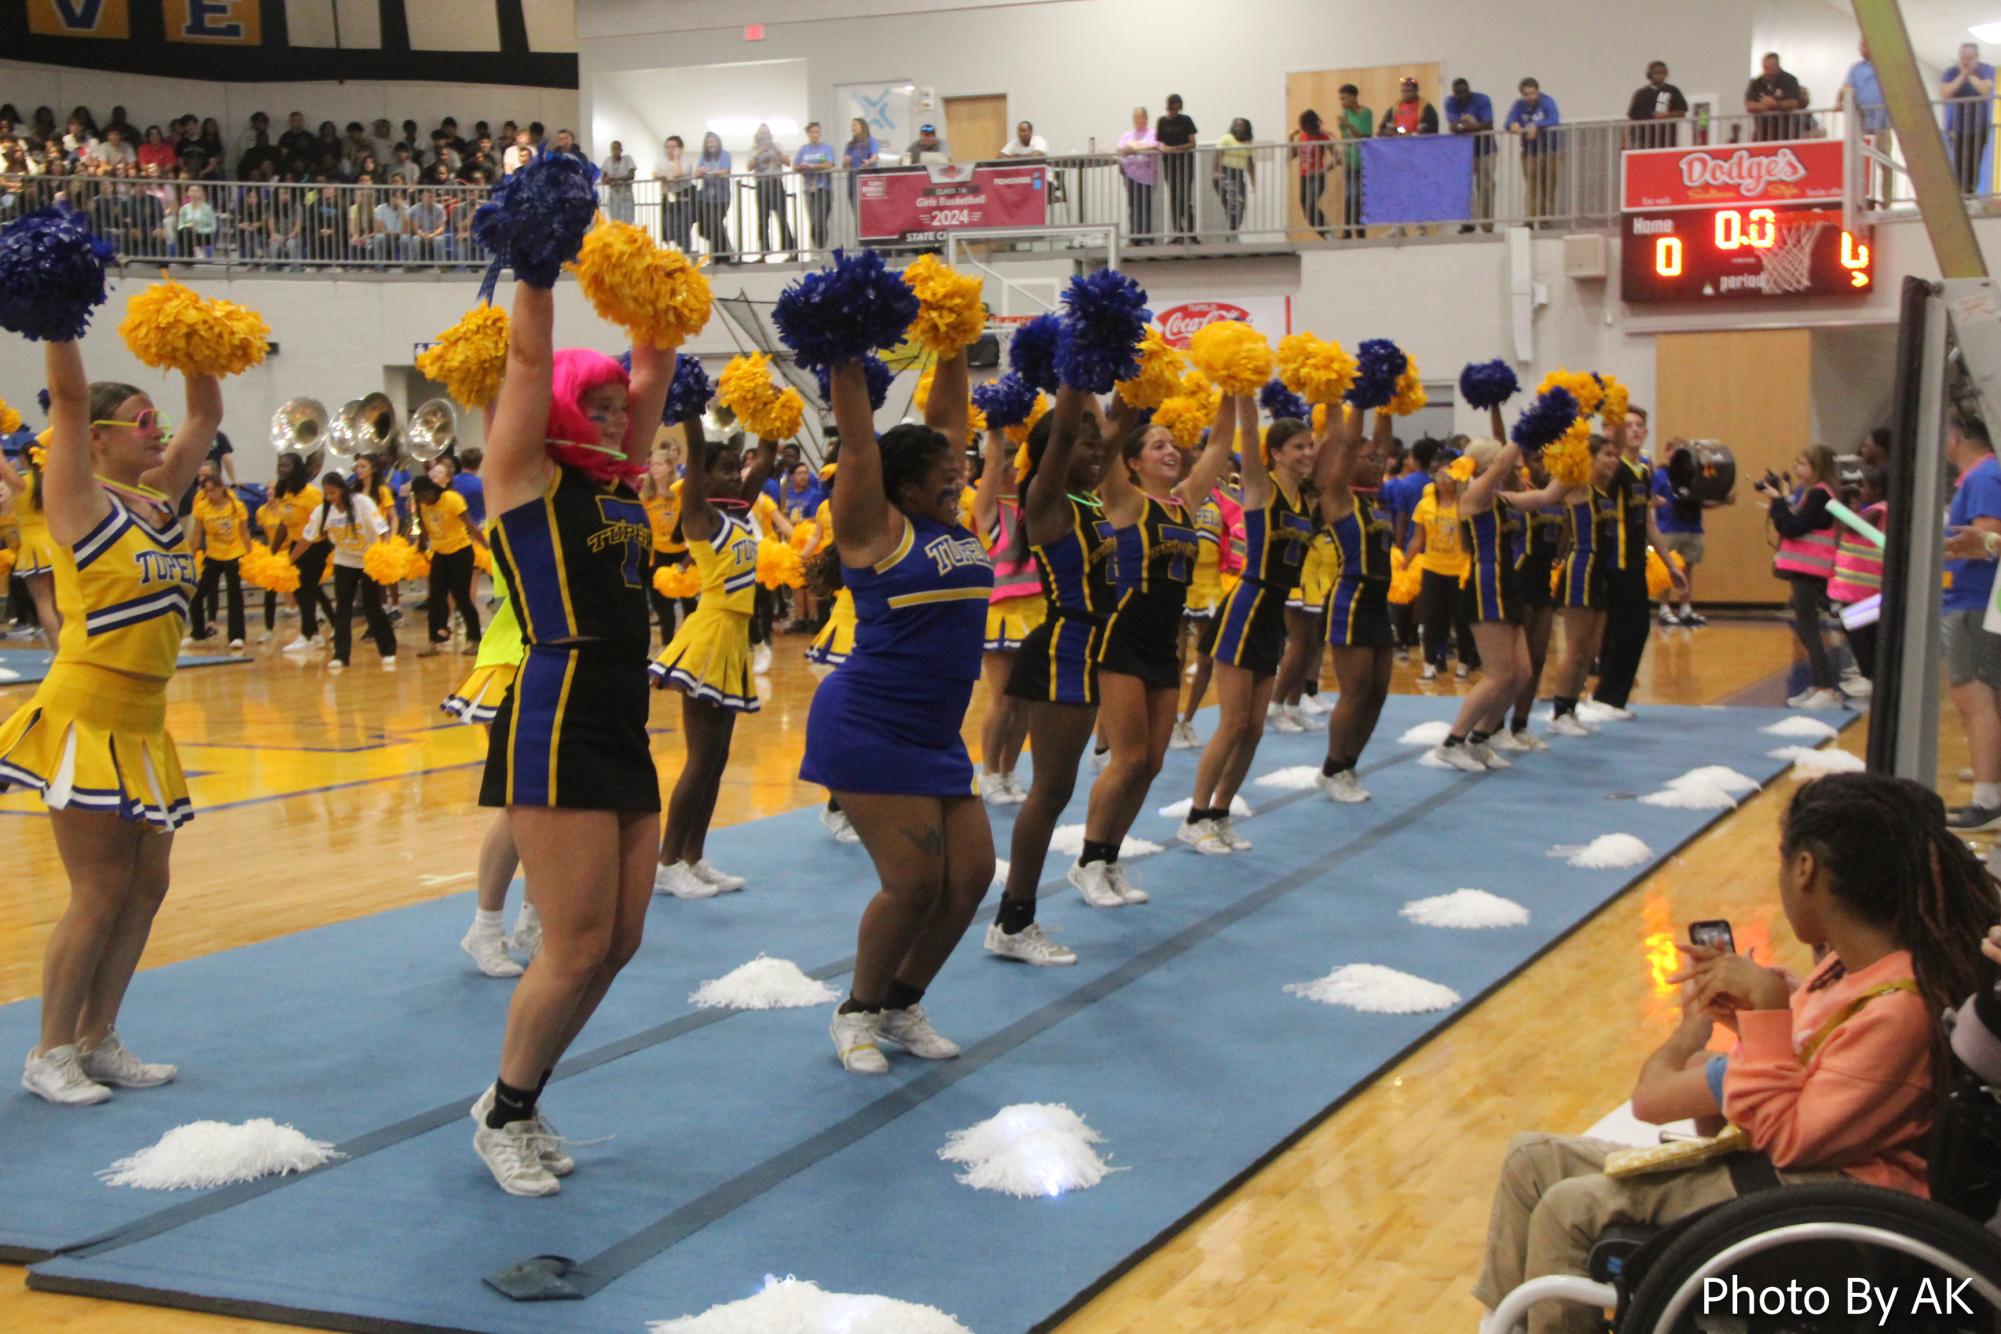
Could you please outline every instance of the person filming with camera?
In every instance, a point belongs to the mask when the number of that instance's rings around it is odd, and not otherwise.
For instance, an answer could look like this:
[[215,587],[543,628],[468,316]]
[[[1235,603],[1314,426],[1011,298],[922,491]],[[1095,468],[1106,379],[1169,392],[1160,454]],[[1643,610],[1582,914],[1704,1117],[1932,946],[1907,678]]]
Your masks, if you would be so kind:
[[1838,709],[1843,703],[1836,671],[1822,635],[1819,617],[1838,548],[1834,517],[1826,506],[1835,498],[1835,456],[1828,446],[1816,444],[1803,449],[1792,463],[1790,483],[1769,469],[1754,488],[1769,500],[1769,519],[1781,539],[1774,561],[1774,572],[1789,584],[1793,628],[1806,652],[1812,680],[1806,690],[1788,699],[1788,706],[1817,710]]

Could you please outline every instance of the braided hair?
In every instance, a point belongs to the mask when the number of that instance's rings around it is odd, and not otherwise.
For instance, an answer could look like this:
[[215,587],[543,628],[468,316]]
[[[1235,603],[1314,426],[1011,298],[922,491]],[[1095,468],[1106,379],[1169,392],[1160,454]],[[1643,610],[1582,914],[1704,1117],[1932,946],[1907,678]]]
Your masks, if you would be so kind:
[[[1802,849],[1812,852],[1843,907],[1874,925],[1889,929],[1899,944],[1910,951],[1920,994],[1933,1017],[1959,1005],[1970,995],[1993,984],[1993,968],[1979,950],[1979,940],[2001,914],[1996,880],[1961,839],[1947,829],[1945,807],[1938,794],[1910,780],[1866,773],[1832,774],[1800,786],[1781,820],[1781,852],[1789,858]],[[1944,1087],[1951,1059],[1942,1025],[1933,1025],[1934,1087]],[[1814,983],[1827,986],[1844,974],[1839,961]]]

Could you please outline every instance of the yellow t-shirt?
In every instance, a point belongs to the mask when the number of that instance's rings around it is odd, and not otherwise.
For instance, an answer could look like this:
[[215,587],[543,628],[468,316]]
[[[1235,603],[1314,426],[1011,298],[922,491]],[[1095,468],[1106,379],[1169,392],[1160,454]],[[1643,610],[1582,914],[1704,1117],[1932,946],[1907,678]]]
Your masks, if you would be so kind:
[[1469,569],[1469,557],[1464,548],[1456,504],[1440,506],[1433,491],[1427,491],[1413,513],[1413,521],[1425,528],[1425,546],[1419,557],[1419,564],[1422,569],[1453,578],[1463,577]]
[[752,525],[760,537],[777,537],[777,530],[773,520],[780,512],[777,502],[768,494],[761,491],[749,509]]
[[653,550],[657,553],[670,554],[686,550],[686,543],[675,539],[675,529],[679,519],[679,480],[669,492],[642,500],[652,531]]
[[472,542],[465,516],[468,508],[464,499],[457,491],[445,490],[436,505],[419,505],[421,523],[433,554],[448,555],[466,549]]
[[203,550],[207,558],[213,560],[228,560],[240,558],[246,553],[248,518],[246,505],[232,494],[220,504],[212,504],[204,491],[197,495],[192,506],[192,514],[201,526],[203,537]]
[[1217,141],[1218,157],[1222,168],[1234,170],[1246,170],[1250,167],[1252,155],[1251,151],[1232,135],[1227,133]]
[[[285,539],[288,544],[302,540],[309,521],[323,503],[323,493],[316,485],[308,484],[290,495],[274,497],[273,501],[285,530]],[[267,535],[271,528],[267,523]]]

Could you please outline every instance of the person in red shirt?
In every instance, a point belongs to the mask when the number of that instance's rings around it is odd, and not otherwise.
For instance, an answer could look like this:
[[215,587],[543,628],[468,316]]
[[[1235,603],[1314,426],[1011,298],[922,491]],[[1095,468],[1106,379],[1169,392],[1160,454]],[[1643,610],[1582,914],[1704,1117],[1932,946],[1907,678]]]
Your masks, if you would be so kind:
[[1321,200],[1325,193],[1330,151],[1320,145],[1331,143],[1332,136],[1324,129],[1319,114],[1313,108],[1300,112],[1297,129],[1290,137],[1292,142],[1300,146],[1293,150],[1299,178],[1299,201],[1305,221],[1323,239],[1329,236]]

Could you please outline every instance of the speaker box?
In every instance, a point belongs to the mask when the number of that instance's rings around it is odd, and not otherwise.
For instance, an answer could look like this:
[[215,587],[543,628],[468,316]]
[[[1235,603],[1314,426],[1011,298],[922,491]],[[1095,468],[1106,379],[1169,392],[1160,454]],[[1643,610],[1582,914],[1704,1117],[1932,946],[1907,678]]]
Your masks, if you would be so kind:
[[995,334],[987,332],[968,348],[967,352],[969,369],[992,369],[1000,364],[1000,351],[999,342]]

